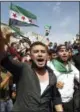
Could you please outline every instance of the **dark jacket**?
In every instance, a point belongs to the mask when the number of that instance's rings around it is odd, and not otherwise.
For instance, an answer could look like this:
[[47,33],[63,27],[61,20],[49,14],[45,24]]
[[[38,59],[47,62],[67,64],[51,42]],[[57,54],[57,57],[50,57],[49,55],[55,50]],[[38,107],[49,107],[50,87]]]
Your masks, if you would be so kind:
[[3,66],[13,74],[18,80],[17,87],[18,85],[17,92],[17,96],[16,101],[14,105],[13,111],[20,112],[49,112],[49,105],[51,100],[53,101],[54,105],[61,104],[61,98],[59,93],[56,87],[56,77],[53,73],[52,70],[47,67],[47,68],[49,72],[49,84],[46,89],[43,93],[44,94],[40,95],[40,90],[41,92],[40,87],[39,80],[36,74],[31,66],[26,63],[22,63],[13,61],[9,56],[7,57],[3,60],[2,61],[2,66]]
[[72,57],[72,58],[75,64],[76,68],[80,71],[80,53],[77,54]]

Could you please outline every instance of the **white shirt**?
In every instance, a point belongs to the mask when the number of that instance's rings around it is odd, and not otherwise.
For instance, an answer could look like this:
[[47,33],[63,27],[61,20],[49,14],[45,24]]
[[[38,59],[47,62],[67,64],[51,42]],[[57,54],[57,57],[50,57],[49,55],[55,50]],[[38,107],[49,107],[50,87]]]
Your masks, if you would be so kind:
[[49,84],[49,80],[41,82],[40,81],[41,92],[41,96],[42,94],[46,88]]
[[[57,71],[53,64],[51,63],[53,62],[48,62],[47,65],[52,69],[55,74],[57,78],[57,82],[60,81],[64,83],[64,85],[62,89],[58,89],[61,95],[62,101],[63,102],[68,102],[73,98],[74,88],[74,78],[76,78],[76,79],[79,83],[79,72],[77,68],[73,65],[71,63],[71,66],[72,72],[65,74],[64,72],[63,74]],[[67,67],[67,66],[66,65],[66,67]]]

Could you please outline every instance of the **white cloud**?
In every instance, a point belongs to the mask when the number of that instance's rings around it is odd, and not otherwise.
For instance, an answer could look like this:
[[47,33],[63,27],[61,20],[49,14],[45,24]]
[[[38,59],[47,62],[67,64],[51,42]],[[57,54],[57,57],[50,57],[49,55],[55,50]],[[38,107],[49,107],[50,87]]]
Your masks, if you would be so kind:
[[60,27],[68,27],[66,26],[70,25],[71,21],[71,17],[69,16],[65,17],[62,21],[61,20]]
[[62,3],[60,2],[58,2],[57,1],[56,6],[58,6]]
[[57,2],[55,6],[53,7],[53,11],[59,13],[60,13],[61,9],[60,7],[61,3],[62,2]]
[[50,7],[51,5],[51,3],[48,3],[47,6]]
[[51,3],[50,2],[46,3],[47,2],[43,3],[44,6],[49,7],[51,6]]

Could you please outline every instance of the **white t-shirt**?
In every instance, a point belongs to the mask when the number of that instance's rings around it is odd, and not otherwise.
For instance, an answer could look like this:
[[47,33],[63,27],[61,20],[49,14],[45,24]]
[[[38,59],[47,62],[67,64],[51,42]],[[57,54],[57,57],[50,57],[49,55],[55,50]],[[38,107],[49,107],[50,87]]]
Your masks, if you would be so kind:
[[[62,89],[58,89],[61,95],[62,101],[63,102],[68,102],[73,98],[74,88],[74,80],[76,77],[76,79],[79,83],[79,77],[80,77],[78,69],[73,65],[71,63],[71,66],[72,72],[65,74],[64,72],[63,74],[57,71],[53,64],[51,63],[53,62],[48,62],[47,64],[53,71],[57,77],[57,82],[60,81],[64,83],[64,85]],[[66,65],[66,67],[67,67],[67,66]]]
[[49,80],[41,82],[40,81],[41,92],[41,96],[42,94],[49,84]]

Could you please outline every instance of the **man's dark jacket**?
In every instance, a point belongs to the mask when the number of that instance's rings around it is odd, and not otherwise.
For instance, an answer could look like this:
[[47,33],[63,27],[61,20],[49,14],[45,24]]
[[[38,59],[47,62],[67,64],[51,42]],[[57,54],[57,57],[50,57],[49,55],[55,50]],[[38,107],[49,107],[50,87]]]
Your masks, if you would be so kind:
[[16,101],[13,108],[13,112],[49,112],[49,105],[51,100],[53,101],[54,105],[61,104],[61,98],[59,93],[56,87],[56,77],[53,73],[51,69],[47,67],[47,69],[49,72],[49,84],[41,96],[40,91],[41,91],[40,88],[39,80],[38,78],[32,67],[33,66],[31,66],[26,63],[22,63],[13,61],[9,56],[5,58],[4,58],[1,63],[3,67],[4,67],[12,73],[14,77],[16,77],[18,80],[17,87],[18,85],[17,90],[17,96]]
[[74,54],[72,58],[75,64],[76,68],[80,71],[80,53],[79,53],[75,55]]

